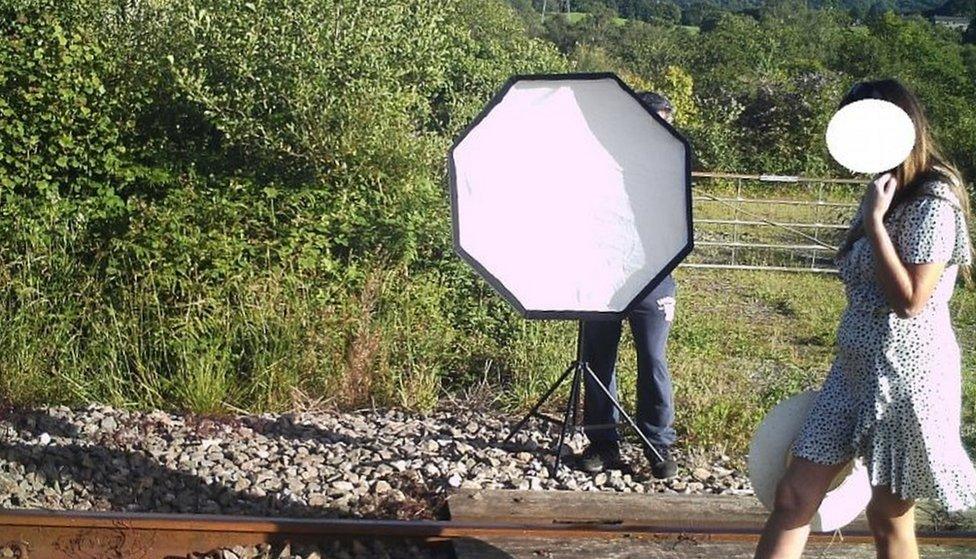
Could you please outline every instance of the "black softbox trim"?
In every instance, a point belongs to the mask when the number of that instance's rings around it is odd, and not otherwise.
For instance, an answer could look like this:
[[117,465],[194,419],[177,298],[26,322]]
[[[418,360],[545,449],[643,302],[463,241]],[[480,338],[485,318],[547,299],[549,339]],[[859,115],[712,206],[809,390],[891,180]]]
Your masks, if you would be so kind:
[[[635,91],[613,73],[566,73],[562,74],[536,74],[518,75],[510,77],[499,92],[495,94],[487,105],[453,142],[448,154],[448,172],[451,201],[453,245],[456,253],[527,319],[613,320],[620,320],[628,314],[675,269],[694,248],[693,233],[691,165],[692,157],[691,146],[687,139],[657,113],[644,105]],[[561,311],[527,309],[509,289],[460,245],[457,176],[453,152],[470,133],[502,100],[515,84],[524,81],[557,81],[600,80],[611,79],[624,91],[636,100],[639,106],[649,114],[675,138],[683,144],[685,149],[685,161],[686,207],[688,228],[687,235],[688,242],[676,255],[634,298],[622,312],[588,311],[565,310]]]

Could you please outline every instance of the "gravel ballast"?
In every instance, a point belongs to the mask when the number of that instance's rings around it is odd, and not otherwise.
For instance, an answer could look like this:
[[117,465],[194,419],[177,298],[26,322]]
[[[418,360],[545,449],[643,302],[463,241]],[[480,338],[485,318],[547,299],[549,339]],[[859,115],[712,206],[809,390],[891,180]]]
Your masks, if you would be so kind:
[[[688,453],[677,447],[673,453],[680,464],[677,476],[667,481],[654,480],[636,445],[625,446],[632,471],[613,470],[595,475],[564,467],[558,480],[550,477],[547,464],[552,455],[546,453],[558,435],[555,429],[537,421],[517,435],[511,449],[501,447],[513,419],[495,412],[455,410],[419,415],[394,410],[248,415],[219,419],[159,412],[134,412],[101,406],[73,410],[65,407],[30,410],[5,410],[0,417],[0,508],[165,512],[305,517],[436,518],[447,493],[457,488],[689,493],[752,494],[748,481],[727,456]],[[586,441],[580,435],[571,439],[564,452],[580,453]]]
[[[187,555],[186,559],[387,559],[452,559],[454,555],[444,546],[429,546],[422,543],[402,540],[386,540],[373,538],[368,540],[358,539],[338,539],[315,544],[297,544],[287,543],[278,545],[262,544],[254,546],[237,546],[220,548],[201,552],[192,552]],[[30,559],[30,553],[23,545],[15,546],[0,546],[0,558]]]

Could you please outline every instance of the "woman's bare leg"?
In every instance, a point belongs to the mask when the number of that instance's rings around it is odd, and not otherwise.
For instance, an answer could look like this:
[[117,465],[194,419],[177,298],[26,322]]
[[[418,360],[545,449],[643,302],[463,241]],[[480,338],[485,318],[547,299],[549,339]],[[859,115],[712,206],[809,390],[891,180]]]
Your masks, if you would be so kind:
[[893,494],[888,486],[872,487],[872,498],[867,508],[866,513],[876,544],[878,559],[919,559],[919,552],[915,536],[915,515],[914,500],[904,500]]
[[795,559],[801,557],[810,529],[809,524],[820,505],[832,480],[845,467],[845,463],[830,465],[823,465],[801,458],[795,458],[791,463],[786,473],[777,486],[774,510],[767,521],[755,553],[755,559]]

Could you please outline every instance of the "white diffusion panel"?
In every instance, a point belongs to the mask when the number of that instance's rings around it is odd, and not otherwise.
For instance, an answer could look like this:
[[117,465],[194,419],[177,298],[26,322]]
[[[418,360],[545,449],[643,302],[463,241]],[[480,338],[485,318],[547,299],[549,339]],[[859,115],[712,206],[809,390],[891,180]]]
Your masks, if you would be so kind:
[[689,242],[686,156],[684,143],[645,110],[613,78],[583,80],[517,81],[453,151],[459,244],[531,311],[620,312]]

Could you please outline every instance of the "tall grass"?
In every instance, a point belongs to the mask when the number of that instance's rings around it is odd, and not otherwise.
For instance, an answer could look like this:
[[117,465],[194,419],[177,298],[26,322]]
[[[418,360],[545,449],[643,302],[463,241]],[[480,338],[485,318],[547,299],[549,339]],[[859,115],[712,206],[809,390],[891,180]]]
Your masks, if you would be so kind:
[[[376,268],[358,290],[337,294],[318,292],[300,277],[279,271],[239,279],[220,293],[202,294],[175,308],[167,306],[151,273],[107,299],[92,282],[76,281],[82,273],[66,260],[47,262],[47,273],[19,277],[3,272],[0,311],[0,396],[23,405],[101,402],[123,407],[181,409],[205,412],[288,410],[310,399],[335,407],[394,406],[426,411],[437,405],[446,390],[455,393],[471,385],[472,373],[489,363],[491,390],[505,410],[523,410],[540,396],[575,357],[576,323],[512,319],[513,329],[499,338],[455,328],[445,310],[452,306],[451,292],[428,277],[408,277],[401,272]],[[668,350],[675,388],[677,427],[683,444],[740,454],[764,413],[784,397],[820,384],[830,367],[837,323],[844,304],[842,286],[835,276],[679,269],[676,274],[679,301]],[[967,442],[976,444],[976,291],[959,289],[951,305],[964,355],[964,417]],[[628,406],[634,402],[636,360],[629,328],[624,327],[618,368],[620,392]]]
[[440,385],[439,359],[451,357],[453,336],[431,307],[431,289],[422,276],[413,282],[398,274],[378,269],[359,290],[339,294],[321,293],[310,287],[315,281],[280,271],[240,278],[217,292],[201,293],[174,307],[149,271],[139,282],[114,288],[109,299],[91,282],[70,283],[85,273],[66,260],[56,273],[36,282],[37,275],[4,274],[0,291],[0,397],[26,405],[99,401],[123,407],[186,409],[201,412],[283,410],[292,406],[296,393],[317,397],[335,406],[387,405],[429,410],[436,402]]

